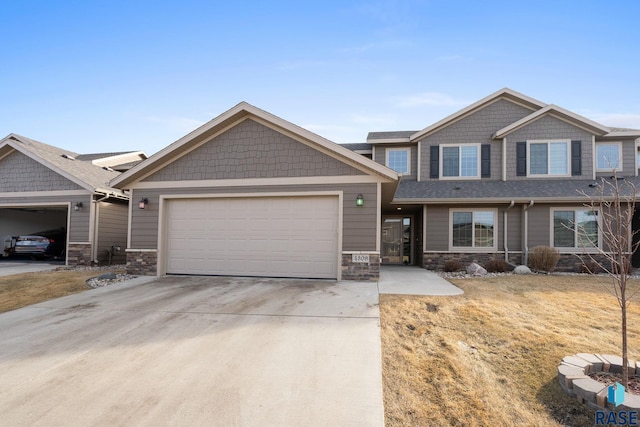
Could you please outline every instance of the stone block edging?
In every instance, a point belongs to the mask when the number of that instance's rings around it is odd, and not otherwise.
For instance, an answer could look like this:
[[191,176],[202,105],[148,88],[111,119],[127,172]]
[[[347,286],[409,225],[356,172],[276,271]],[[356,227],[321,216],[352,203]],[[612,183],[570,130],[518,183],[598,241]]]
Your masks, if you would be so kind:
[[[558,379],[564,392],[571,396],[575,396],[580,403],[585,403],[595,410],[626,411],[635,410],[640,412],[640,396],[626,392],[624,402],[617,407],[607,401],[608,386],[589,377],[589,374],[600,372],[622,373],[622,358],[619,356],[584,353],[580,353],[564,357],[558,368]],[[628,360],[628,372],[630,376],[640,376],[640,363]]]

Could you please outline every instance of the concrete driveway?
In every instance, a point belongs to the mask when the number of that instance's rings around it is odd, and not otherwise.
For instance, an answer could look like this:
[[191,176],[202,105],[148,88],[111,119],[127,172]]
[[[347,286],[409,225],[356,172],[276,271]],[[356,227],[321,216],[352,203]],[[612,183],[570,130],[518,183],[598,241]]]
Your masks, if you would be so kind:
[[27,259],[20,259],[14,258],[8,259],[0,258],[0,276],[2,276],[32,272],[52,270],[65,265],[64,261],[35,261]]
[[168,277],[156,279],[142,278],[0,314],[0,412],[4,426],[49,425],[85,426],[89,425],[200,426],[383,426],[383,418],[378,297],[376,283],[338,283],[327,281],[193,277]]

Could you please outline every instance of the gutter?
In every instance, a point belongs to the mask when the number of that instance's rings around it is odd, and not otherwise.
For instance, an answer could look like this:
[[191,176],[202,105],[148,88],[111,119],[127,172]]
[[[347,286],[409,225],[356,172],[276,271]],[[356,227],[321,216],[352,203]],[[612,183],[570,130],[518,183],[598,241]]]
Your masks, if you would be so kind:
[[528,257],[528,209],[534,205],[534,200],[531,200],[528,205],[523,205],[523,245],[522,252],[523,256],[522,263],[523,265],[527,265]]
[[515,204],[515,200],[512,200],[507,208],[503,211],[503,229],[504,227],[503,235],[503,239],[505,262],[509,264],[509,260],[508,237],[508,210],[512,208]]

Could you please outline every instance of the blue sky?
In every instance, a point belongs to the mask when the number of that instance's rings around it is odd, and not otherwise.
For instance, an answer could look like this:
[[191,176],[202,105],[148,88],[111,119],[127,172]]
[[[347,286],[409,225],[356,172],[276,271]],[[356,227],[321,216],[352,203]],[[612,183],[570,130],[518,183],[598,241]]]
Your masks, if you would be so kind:
[[640,9],[639,1],[433,1],[245,1],[241,2],[185,1],[28,1],[0,0],[3,29],[0,41],[0,137],[16,133],[80,153],[141,149],[152,154],[243,100],[336,142],[364,142],[369,131],[418,130],[506,86],[542,101],[558,105],[606,125],[640,128],[640,31],[636,28]]

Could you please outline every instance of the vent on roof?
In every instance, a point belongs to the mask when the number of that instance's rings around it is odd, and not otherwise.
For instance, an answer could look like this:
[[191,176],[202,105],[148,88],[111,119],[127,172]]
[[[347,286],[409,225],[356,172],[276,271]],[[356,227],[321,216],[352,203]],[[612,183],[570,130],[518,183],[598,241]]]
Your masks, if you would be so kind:
[[115,170],[107,166],[104,166],[101,168],[107,171],[114,172]]
[[66,154],[62,154],[61,157],[71,160],[75,160],[75,158]]

